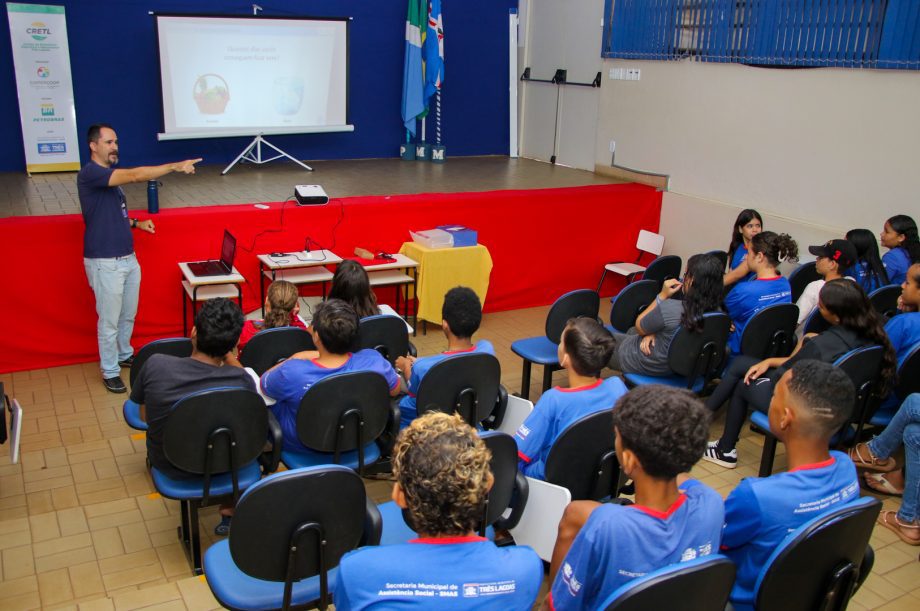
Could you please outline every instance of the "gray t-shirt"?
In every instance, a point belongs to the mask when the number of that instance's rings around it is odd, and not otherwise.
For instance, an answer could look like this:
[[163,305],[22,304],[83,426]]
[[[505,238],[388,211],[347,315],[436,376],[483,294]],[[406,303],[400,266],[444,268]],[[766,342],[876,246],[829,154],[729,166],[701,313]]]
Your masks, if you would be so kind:
[[642,326],[645,333],[655,333],[655,342],[651,355],[646,355],[641,352],[640,345],[642,338],[633,327],[619,342],[617,348],[619,361],[622,372],[656,376],[671,375],[668,365],[668,353],[671,342],[679,326],[683,308],[682,300],[666,299],[648,313],[642,320]]

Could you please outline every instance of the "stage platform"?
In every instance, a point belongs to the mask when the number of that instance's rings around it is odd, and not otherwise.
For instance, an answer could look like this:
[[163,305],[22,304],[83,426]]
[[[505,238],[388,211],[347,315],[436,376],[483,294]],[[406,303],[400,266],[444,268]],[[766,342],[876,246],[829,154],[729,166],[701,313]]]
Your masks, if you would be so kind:
[[[241,163],[225,176],[219,175],[225,164],[208,163],[206,158],[194,176],[169,175],[162,178],[159,193],[160,209],[214,205],[283,201],[292,195],[295,184],[321,184],[331,197],[407,194],[434,192],[447,193],[512,189],[527,189],[612,184],[618,181],[589,172],[526,159],[514,159],[503,156],[452,157],[444,164],[388,159],[308,161],[315,171],[308,172],[290,162],[278,161],[261,166]],[[79,213],[75,172],[27,175],[23,172],[2,172],[0,176],[0,217],[49,215]],[[146,183],[124,186],[130,210],[147,210]]]

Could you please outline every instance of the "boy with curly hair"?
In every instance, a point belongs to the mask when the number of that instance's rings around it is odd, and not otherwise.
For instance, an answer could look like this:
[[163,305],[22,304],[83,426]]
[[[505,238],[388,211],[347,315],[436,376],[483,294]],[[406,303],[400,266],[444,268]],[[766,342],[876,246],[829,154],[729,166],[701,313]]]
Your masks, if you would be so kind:
[[543,609],[596,609],[615,590],[631,580],[668,565],[718,552],[724,513],[723,503],[719,494],[704,484],[690,479],[678,484],[678,475],[689,471],[702,456],[708,436],[709,412],[701,402],[688,391],[656,385],[635,387],[614,405],[613,414],[616,454],[622,469],[635,483],[635,505],[575,501],[568,506],[562,519],[551,565],[552,587]]
[[407,514],[407,520],[420,536],[405,544],[361,548],[344,556],[339,567],[334,602],[338,611],[367,609],[377,606],[393,609],[424,608],[429,609],[530,610],[535,602],[543,577],[542,563],[534,551],[527,547],[498,547],[492,542],[474,533],[494,478],[490,470],[490,452],[474,430],[454,414],[430,412],[412,422],[398,437],[393,456],[393,471],[396,478],[392,498]]
[[416,395],[422,379],[433,366],[448,356],[471,352],[483,352],[494,355],[494,346],[487,340],[472,341],[473,334],[478,330],[482,320],[482,306],[479,298],[473,290],[467,287],[458,286],[449,290],[445,295],[442,311],[442,328],[448,343],[447,350],[439,354],[418,358],[410,356],[400,356],[395,363],[396,369],[402,374],[408,386],[408,392],[400,401],[401,428],[405,428],[417,416]]

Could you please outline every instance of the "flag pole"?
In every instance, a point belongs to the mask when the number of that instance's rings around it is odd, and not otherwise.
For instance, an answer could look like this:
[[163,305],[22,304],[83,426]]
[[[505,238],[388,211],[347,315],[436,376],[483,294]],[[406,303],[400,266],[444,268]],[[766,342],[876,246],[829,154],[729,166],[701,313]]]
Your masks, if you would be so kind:
[[436,144],[439,145],[441,144],[441,100],[440,89],[438,89],[435,94],[436,100]]

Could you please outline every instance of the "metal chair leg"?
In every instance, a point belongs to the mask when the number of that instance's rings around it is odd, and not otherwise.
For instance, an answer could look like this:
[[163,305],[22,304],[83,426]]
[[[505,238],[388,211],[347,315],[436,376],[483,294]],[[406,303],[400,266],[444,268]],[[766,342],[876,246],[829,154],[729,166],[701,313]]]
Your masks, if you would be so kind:
[[777,441],[775,437],[768,433],[767,433],[764,440],[764,444],[758,477],[767,477],[772,474],[773,464],[774,464]]
[[600,294],[601,289],[604,281],[607,274],[607,270],[605,266],[600,280],[597,287],[597,292]]
[[522,379],[521,392],[520,397],[526,400],[529,400],[529,395],[531,376],[531,362],[524,358],[523,364]]
[[552,365],[546,364],[548,365],[544,365],[543,374],[542,393],[546,393],[550,389],[552,385],[552,375],[555,369]]

